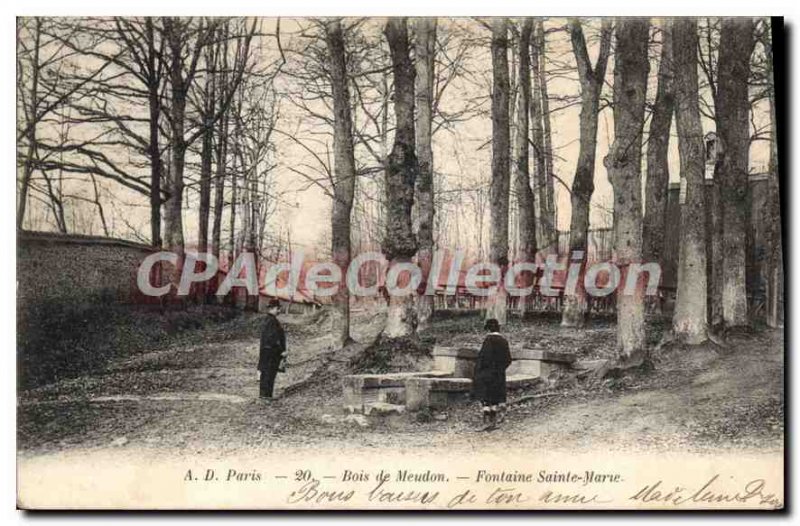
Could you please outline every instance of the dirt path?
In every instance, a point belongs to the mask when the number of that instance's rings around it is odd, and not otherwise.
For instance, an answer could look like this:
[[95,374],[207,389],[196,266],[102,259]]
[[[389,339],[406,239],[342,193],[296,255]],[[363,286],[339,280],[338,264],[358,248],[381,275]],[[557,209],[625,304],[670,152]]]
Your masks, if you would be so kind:
[[[255,367],[258,349],[258,337],[221,333],[198,344],[185,345],[113,363],[102,374],[86,376],[21,393],[18,408],[18,439],[22,454],[33,456],[59,450],[90,450],[131,447],[190,452],[232,452],[265,447],[394,447],[430,449],[477,448],[491,441],[517,447],[581,450],[600,445],[608,449],[651,448],[662,450],[745,449],[783,449],[783,333],[776,331],[732,338],[726,350],[712,346],[689,350],[678,348],[659,354],[656,371],[646,376],[607,381],[599,385],[565,387],[546,396],[511,408],[507,422],[491,435],[473,432],[478,422],[475,407],[464,403],[428,419],[410,418],[393,426],[377,424],[366,428],[341,421],[341,389],[338,377],[322,364],[343,366],[359,347],[344,355],[331,353],[323,321],[293,318],[285,320],[291,349],[289,372],[278,377],[278,393],[295,384],[309,385],[274,402],[258,401]],[[361,342],[370,342],[381,328],[379,315],[361,313],[355,334]],[[559,326],[546,323],[536,330],[547,341],[558,341]],[[608,338],[614,327],[595,329],[592,337]],[[575,337],[563,340],[575,346]],[[442,323],[442,334],[450,330]]]
[[744,448],[781,450],[783,445],[783,339],[780,333],[767,333],[755,338],[738,338],[730,340],[728,349],[706,347],[687,352],[677,350],[660,357],[656,372],[646,378],[628,380],[627,385],[562,401],[545,410],[536,418],[536,411],[524,412],[533,418],[520,418],[510,426],[509,432],[513,435],[514,430],[529,431],[544,445],[551,440],[568,443],[577,448],[587,447],[599,441],[610,448],[652,448],[670,450],[717,448]]

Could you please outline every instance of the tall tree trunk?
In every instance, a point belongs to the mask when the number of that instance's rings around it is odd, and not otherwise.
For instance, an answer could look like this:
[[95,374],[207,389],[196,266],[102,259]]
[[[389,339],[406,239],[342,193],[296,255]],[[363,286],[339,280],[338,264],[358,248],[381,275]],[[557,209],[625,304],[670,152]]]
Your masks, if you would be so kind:
[[[221,246],[221,236],[222,218],[224,207],[224,196],[226,173],[228,130],[228,119],[227,115],[222,115],[219,121],[217,137],[216,158],[216,176],[214,184],[214,202],[212,224],[212,238],[211,247],[212,255],[219,261]],[[220,299],[216,296],[216,290],[219,285],[218,276],[215,275],[212,288],[207,289],[207,302],[212,303],[216,302]]]
[[[386,196],[386,181],[388,166],[389,144],[389,135],[390,103],[392,96],[390,91],[389,72],[384,72],[381,76],[380,90],[381,100],[381,106],[380,146],[380,155],[382,166],[382,171],[380,175],[377,179],[376,191]],[[376,232],[378,232],[381,240],[386,227],[385,223],[386,219],[386,206],[377,206],[377,213]]]
[[[622,269],[628,269],[630,264],[642,262],[642,194],[641,173],[642,139],[649,68],[648,49],[649,23],[647,19],[620,19],[617,23],[613,99],[615,136],[608,155],[604,161],[614,193],[614,243],[617,265]],[[621,358],[633,361],[643,359],[645,348],[644,287],[636,286],[634,290],[626,291],[624,286],[617,295],[617,348]]]
[[[520,35],[519,48],[519,102],[517,106],[517,128],[515,150],[515,189],[517,193],[519,250],[518,259],[524,262],[534,262],[537,250],[537,239],[534,196],[531,187],[531,180],[529,166],[529,113],[532,119],[538,119],[538,113],[531,105],[531,63],[529,52],[531,45],[532,20],[528,17],[523,23]],[[526,287],[532,284],[532,276],[526,272],[520,276],[521,286]],[[526,297],[520,297],[520,312],[524,314],[526,305]],[[536,154],[537,166],[541,160],[541,170],[545,170],[541,154]],[[534,135],[534,149],[537,143]]]
[[[184,188],[183,177],[186,147],[183,141],[178,137],[174,137],[171,150],[170,185],[169,195],[165,203],[165,245],[176,252],[183,253],[184,243],[182,220],[182,196]],[[183,98],[182,94],[172,98],[172,108],[173,134],[183,133],[184,125],[183,121],[184,117],[185,100],[177,100]]]
[[[258,206],[258,176],[259,176],[257,164],[253,160],[245,173],[247,173],[245,197],[247,201],[247,216],[246,227],[244,236],[245,242],[245,252],[253,253],[254,263],[254,267],[256,270],[256,281],[260,290],[259,269],[260,254],[258,248],[260,246],[257,226]],[[259,294],[247,294],[246,310],[253,312],[257,312],[259,307]]]
[[[416,145],[419,164],[419,172],[416,184],[416,199],[418,223],[418,234],[419,249],[417,258],[427,289],[427,282],[433,279],[434,285],[439,276],[430,276],[434,244],[433,234],[435,209],[434,202],[432,131],[434,84],[434,59],[437,23],[435,18],[419,18],[416,23],[416,42],[415,46],[417,123],[416,132]],[[426,327],[433,313],[433,296],[423,294],[419,296],[417,308],[419,329]]]
[[[334,169],[335,179],[331,221],[332,235],[331,248],[334,263],[341,269],[342,276],[346,276],[347,269],[351,259],[351,217],[355,188],[356,167],[355,167],[350,96],[349,96],[345,46],[340,19],[334,19],[325,24],[327,48],[330,56],[330,71],[332,86],[334,121]],[[350,330],[350,302],[348,288],[340,285],[333,302],[338,315],[334,317],[333,333],[335,345],[342,347],[351,341]]]
[[776,94],[773,42],[777,32],[773,25],[773,21],[769,21],[771,33],[765,36],[767,54],[770,112],[770,140],[769,181],[768,244],[767,269],[767,304],[766,321],[769,326],[774,328],[779,326],[783,321],[783,314],[781,308],[783,301],[783,262],[782,239],[780,185],[779,183],[777,119]]
[[[392,149],[387,159],[386,182],[387,215],[385,235],[381,246],[391,268],[399,264],[410,263],[417,250],[417,244],[412,225],[412,211],[416,178],[419,168],[415,152],[414,93],[415,70],[409,54],[410,50],[406,18],[390,18],[386,24],[385,31],[390,50],[394,80],[394,106],[396,127]],[[413,335],[417,326],[417,315],[414,303],[416,291],[412,291],[408,295],[390,295],[384,335],[391,338]]]
[[232,145],[233,150],[232,159],[232,169],[230,175],[231,197],[228,222],[229,222],[228,259],[230,264],[234,263],[236,256],[236,226],[237,206],[239,197],[238,192],[237,155],[239,148],[238,144],[240,131],[238,121],[234,121],[234,137]]
[[752,19],[743,17],[722,19],[718,68],[717,107],[715,111],[718,136],[722,145],[719,174],[722,208],[722,258],[722,314],[724,323],[728,326],[747,325],[748,319],[745,272],[746,263],[747,203],[749,147],[749,114],[750,106],[748,94],[749,62],[754,46]]
[[38,89],[40,62],[39,58],[40,54],[41,24],[40,18],[35,17],[35,33],[33,55],[31,66],[31,74],[32,78],[29,99],[29,117],[32,121],[27,127],[26,138],[28,142],[25,160],[23,166],[23,172],[19,190],[19,199],[17,209],[16,226],[19,231],[23,228],[30,183],[34,165],[34,159],[37,155],[36,146],[36,125],[38,109]]
[[184,249],[184,242],[182,218],[185,155],[187,147],[184,133],[186,98],[186,89],[183,76],[183,34],[174,22],[169,22],[167,34],[170,57],[169,71],[171,83],[171,146],[169,195],[165,203],[165,215],[164,219],[165,235],[164,240],[168,248],[178,253],[181,260]]
[[[647,174],[645,192],[645,212],[643,228],[643,253],[645,261],[661,263],[664,249],[666,207],[669,183],[669,172],[668,157],[672,117],[675,105],[673,73],[671,22],[664,22],[661,29],[662,41],[658,74],[658,87],[651,120],[647,145]],[[698,138],[702,142],[702,129]],[[690,105],[691,100],[684,103]]]
[[[594,178],[599,108],[599,99],[603,86],[610,49],[612,32],[610,22],[604,18],[601,34],[600,48],[596,65],[592,68],[580,22],[576,20],[570,21],[570,32],[573,51],[575,55],[580,79],[581,93],[579,155],[571,195],[571,218],[569,242],[570,253],[581,253],[584,262],[587,255],[587,247],[591,199],[594,189]],[[562,318],[562,326],[571,327],[582,327],[585,322],[585,315],[587,306],[585,292],[580,279],[575,294],[565,294]]]
[[508,57],[508,19],[498,17],[493,19],[491,44],[493,79],[491,115],[492,119],[492,168],[491,191],[491,235],[490,258],[492,262],[499,266],[501,279],[498,285],[496,294],[489,298],[489,307],[486,314],[487,319],[496,318],[502,326],[507,323],[507,292],[503,284],[504,278],[508,265],[509,237],[508,233],[509,229],[510,143],[510,126],[509,109],[510,91]]
[[[254,199],[255,195],[254,181],[256,177],[256,167],[251,161],[245,149],[246,147],[241,139],[244,127],[242,121],[242,105],[240,100],[239,111],[235,117],[237,128],[236,132],[237,140],[235,152],[242,173],[241,202],[242,215],[240,241],[239,254],[252,254],[255,261],[256,276],[258,280],[258,259],[255,229],[255,206]],[[248,289],[245,293],[244,311],[258,311],[258,294],[251,294]]]
[[[709,328],[719,328],[723,325],[722,310],[722,289],[723,285],[722,274],[723,259],[722,254],[722,239],[723,235],[722,222],[722,211],[719,174],[721,169],[721,161],[719,136],[712,152],[706,151],[706,162],[713,162],[713,175],[711,183],[706,187],[707,233],[707,249],[706,253],[707,265],[707,319]],[[700,58],[708,65],[702,69],[707,81],[715,112],[718,107],[718,98],[716,71],[711,65],[713,56],[712,35],[712,23],[707,19],[706,44],[707,51],[700,50]],[[708,158],[713,153],[714,159]]]
[[[216,82],[215,73],[216,52],[210,46],[206,51],[206,71],[205,90],[203,97],[203,108],[201,118],[204,128],[201,138],[199,199],[198,220],[198,245],[197,249],[199,253],[207,253],[209,246],[208,240],[212,183],[214,126],[213,121],[216,110]],[[209,281],[203,281],[198,284],[198,299],[203,302],[209,302]]]
[[[703,137],[699,105],[699,92],[697,70],[698,33],[696,20],[692,18],[679,18],[664,27],[664,42],[672,40],[669,35],[674,33],[674,47],[671,53],[662,54],[662,61],[666,60],[674,65],[676,120],[680,157],[681,189],[681,230],[677,298],[673,321],[674,334],[689,344],[698,344],[707,340],[707,293],[705,187],[704,179],[705,161]],[[661,70],[660,66],[658,92],[661,96]],[[654,114],[651,130],[650,142],[653,138],[652,127],[656,125]],[[651,161],[648,149],[648,167]]]
[[224,208],[224,190],[226,175],[226,171],[228,132],[228,119],[226,115],[222,115],[219,122],[216,157],[216,177],[214,187],[214,206],[212,236],[212,254],[218,259],[220,255],[221,245],[221,231],[222,215]]
[[543,124],[543,141],[547,194],[548,223],[551,227],[550,238],[539,243],[546,246],[557,253],[558,248],[558,233],[556,215],[554,185],[554,173],[551,126],[546,74],[546,55],[545,32],[541,17],[537,22],[535,31],[536,37],[536,43],[539,55],[537,76],[539,81],[537,86],[541,103],[541,116]]
[[721,201],[720,182],[718,178],[721,168],[719,154],[714,165],[714,181],[707,189],[706,208],[708,212],[707,229],[708,242],[707,247],[707,269],[708,281],[707,285],[708,321],[710,327],[719,328],[723,323],[722,308],[723,268],[723,213]]
[[159,66],[155,41],[153,22],[152,17],[146,17],[145,22],[145,27],[148,49],[147,54],[148,82],[149,136],[148,153],[150,161],[151,176],[150,181],[150,209],[151,243],[153,247],[161,247],[162,243],[161,234],[161,207],[162,201],[161,194],[162,162],[160,153],[159,128],[159,122],[161,114],[160,81]]
[[[212,253],[218,260],[221,250],[221,233],[222,217],[224,206],[224,197],[228,141],[228,129],[229,123],[228,112],[222,112],[218,123],[216,157],[216,177],[214,185],[214,205],[212,233]],[[228,93],[227,77],[228,61],[228,46],[227,42],[228,32],[228,24],[223,24],[221,34],[223,39],[221,59],[220,88],[219,98],[220,110],[224,109],[224,103]]]
[[[533,69],[534,73],[531,89],[531,79],[528,71],[527,84],[529,101],[528,101],[531,129],[531,142],[533,146],[533,155],[534,163],[532,176],[535,200],[538,205],[538,221],[535,225],[537,237],[540,244],[545,246],[549,243],[552,233],[552,226],[549,215],[547,191],[547,179],[544,142],[543,123],[541,111],[541,95],[539,69],[540,51],[538,44],[538,39],[531,39],[530,34],[526,38],[526,48],[530,48],[530,58],[524,57]],[[522,51],[522,37],[520,43],[520,54]],[[527,145],[528,138],[526,135],[525,140]]]
[[206,51],[206,66],[207,70],[205,84],[205,91],[203,95],[203,113],[201,118],[204,128],[201,138],[201,158],[199,193],[199,207],[198,252],[208,252],[208,231],[210,215],[213,157],[213,138],[214,130],[213,121],[216,110],[216,86],[215,71],[216,53],[210,46]]

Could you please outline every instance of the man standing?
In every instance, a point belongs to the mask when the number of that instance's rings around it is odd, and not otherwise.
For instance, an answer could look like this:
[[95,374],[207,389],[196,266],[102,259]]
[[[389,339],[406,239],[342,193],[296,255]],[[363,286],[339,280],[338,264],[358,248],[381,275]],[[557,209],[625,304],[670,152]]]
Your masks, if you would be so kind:
[[280,302],[276,299],[272,299],[267,306],[267,314],[261,336],[258,367],[260,383],[260,397],[264,399],[272,399],[274,383],[282,361],[286,353],[286,343],[284,330],[276,316],[279,310]]

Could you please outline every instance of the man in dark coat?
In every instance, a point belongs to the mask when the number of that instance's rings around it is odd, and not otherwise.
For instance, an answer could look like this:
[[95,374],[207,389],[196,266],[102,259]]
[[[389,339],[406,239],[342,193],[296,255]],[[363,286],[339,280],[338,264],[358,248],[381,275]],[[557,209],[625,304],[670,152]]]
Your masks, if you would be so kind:
[[477,358],[474,373],[472,397],[482,403],[483,422],[493,428],[496,424],[498,412],[504,411],[506,400],[506,370],[512,361],[508,341],[499,333],[500,327],[499,322],[495,319],[488,319],[484,327],[488,332]]
[[258,367],[260,383],[260,397],[264,399],[272,399],[275,379],[281,365],[282,360],[286,353],[286,343],[284,330],[276,316],[280,306],[279,300],[275,299],[270,301],[267,308],[267,314],[261,335]]

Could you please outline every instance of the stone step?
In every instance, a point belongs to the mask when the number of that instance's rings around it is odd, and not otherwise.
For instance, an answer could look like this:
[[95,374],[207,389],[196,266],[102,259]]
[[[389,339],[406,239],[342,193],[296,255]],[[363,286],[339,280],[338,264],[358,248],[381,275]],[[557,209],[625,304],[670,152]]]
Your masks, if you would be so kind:
[[411,378],[433,378],[446,377],[450,374],[446,371],[434,370],[423,372],[411,372],[380,374],[362,374],[345,376],[342,381],[345,408],[352,412],[361,413],[367,404],[379,402],[393,404],[403,404],[405,400],[405,391],[406,381]]
[[524,374],[514,374],[510,375],[507,375],[506,380],[507,389],[516,389],[532,387],[544,382],[544,379],[540,376]]
[[512,358],[515,360],[537,360],[549,362],[560,362],[566,364],[570,364],[575,362],[576,358],[573,354],[550,351],[531,347],[528,347],[512,352]]
[[452,377],[472,377],[474,371],[475,363],[479,351],[475,348],[459,347],[451,347],[435,346],[433,351],[434,367],[438,370],[447,371]]
[[555,372],[567,370],[571,368],[576,359],[574,355],[566,353],[562,353],[532,348],[525,348],[512,351],[512,363],[507,370],[507,374],[512,375],[528,375],[546,378]]
[[405,403],[408,411],[417,411],[425,407],[442,408],[457,400],[466,396],[471,389],[472,380],[468,378],[411,378],[406,381]]
[[344,377],[345,383],[355,386],[357,385],[363,388],[369,388],[392,387],[403,386],[406,379],[414,377],[422,377],[429,378],[446,377],[451,374],[445,370],[433,370],[424,372],[409,372],[376,374],[360,374],[348,375]]
[[[472,389],[472,380],[468,378],[410,378],[406,383],[405,403],[408,411],[416,411],[426,407],[441,409],[452,403],[465,398]],[[512,374],[506,376],[506,384],[508,389],[516,389],[533,387],[545,381],[541,376],[528,374]]]
[[364,409],[364,415],[370,417],[384,417],[399,416],[405,413],[406,409],[404,405],[393,404],[381,402],[372,402],[374,403],[365,404]]

